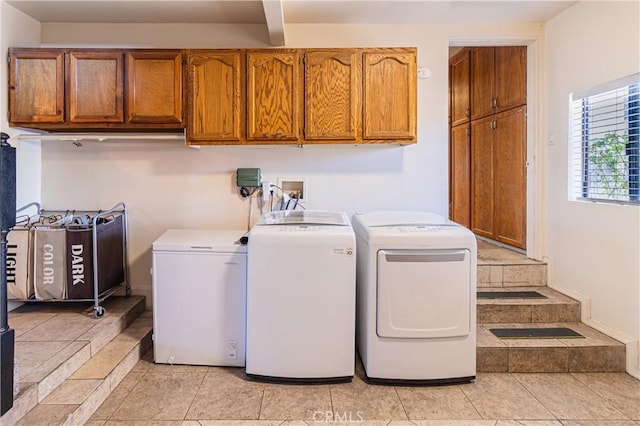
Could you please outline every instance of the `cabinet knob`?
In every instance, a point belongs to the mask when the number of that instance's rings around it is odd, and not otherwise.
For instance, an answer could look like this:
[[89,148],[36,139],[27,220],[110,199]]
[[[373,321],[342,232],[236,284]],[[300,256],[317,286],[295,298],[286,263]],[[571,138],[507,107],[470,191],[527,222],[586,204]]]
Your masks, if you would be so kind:
[[470,116],[470,108],[467,108],[465,112],[465,116],[468,117]]

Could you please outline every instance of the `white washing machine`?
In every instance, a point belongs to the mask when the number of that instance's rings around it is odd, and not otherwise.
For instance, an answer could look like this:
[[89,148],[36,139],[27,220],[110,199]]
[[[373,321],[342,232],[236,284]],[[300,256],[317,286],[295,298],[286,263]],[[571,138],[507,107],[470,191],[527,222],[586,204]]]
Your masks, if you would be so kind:
[[476,309],[477,245],[475,237],[469,230],[438,215],[422,212],[374,212],[353,215],[352,223],[357,239],[357,334],[358,350],[370,382],[423,384],[472,381],[476,374]]
[[153,243],[153,266],[152,270],[154,359],[156,363],[225,366],[245,366],[246,277],[247,247],[236,242],[247,231],[237,230],[213,230],[169,229]]
[[333,382],[350,381],[354,375],[355,353],[355,278],[356,263],[354,234],[346,213],[327,211],[295,211],[277,211],[264,214],[250,232],[248,245],[247,308],[247,339],[246,372],[250,377],[261,380],[288,382]]

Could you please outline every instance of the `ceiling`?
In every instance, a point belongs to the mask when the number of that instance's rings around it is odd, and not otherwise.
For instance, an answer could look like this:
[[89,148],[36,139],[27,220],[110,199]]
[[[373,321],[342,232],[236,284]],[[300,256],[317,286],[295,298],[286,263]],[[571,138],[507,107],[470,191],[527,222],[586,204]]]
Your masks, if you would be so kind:
[[284,25],[290,23],[353,23],[366,24],[389,23],[431,23],[435,22],[484,23],[518,22],[541,23],[558,14],[576,2],[555,0],[527,1],[492,1],[474,0],[468,1],[400,0],[194,0],[16,0],[3,0],[42,23],[222,23],[267,24],[272,44],[284,44]]
[[[411,23],[434,22],[543,22],[559,13],[576,1],[443,1],[423,0],[401,1],[377,0],[352,0],[348,1],[330,0],[264,0],[264,3],[282,4],[285,23]],[[10,4],[41,22],[110,23],[266,23],[262,0],[91,0],[4,0]]]

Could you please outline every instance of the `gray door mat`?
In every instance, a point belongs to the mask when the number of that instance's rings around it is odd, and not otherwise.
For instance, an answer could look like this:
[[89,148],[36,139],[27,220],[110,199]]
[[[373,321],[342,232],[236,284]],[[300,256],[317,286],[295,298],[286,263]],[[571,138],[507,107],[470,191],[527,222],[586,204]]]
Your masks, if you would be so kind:
[[477,291],[477,299],[542,299],[547,299],[547,297],[540,293],[536,291]]
[[521,339],[540,338],[544,339],[563,338],[585,338],[581,334],[569,328],[563,327],[554,327],[550,328],[493,328],[489,330],[498,338],[507,339]]

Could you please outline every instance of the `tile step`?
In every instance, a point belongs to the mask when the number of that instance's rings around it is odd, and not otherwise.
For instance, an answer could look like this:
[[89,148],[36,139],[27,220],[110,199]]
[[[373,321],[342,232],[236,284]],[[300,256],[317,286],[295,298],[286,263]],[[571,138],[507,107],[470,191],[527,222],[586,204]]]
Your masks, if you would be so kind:
[[509,289],[499,288],[484,288],[480,291],[489,292],[512,291],[535,291],[543,295],[547,299],[523,299],[519,298],[499,299],[477,299],[477,324],[506,323],[545,323],[568,322],[579,322],[581,315],[580,302],[562,294],[548,287],[514,287]]
[[103,302],[102,306],[106,309],[106,314],[98,320],[93,317],[93,304],[81,302],[55,303],[34,303],[26,304],[9,313],[9,324],[16,332],[15,357],[18,362],[18,376],[20,392],[15,397],[13,407],[0,418],[0,424],[9,426],[14,424],[46,398],[144,312],[145,306],[145,298],[141,296],[122,297],[113,296]]
[[85,424],[93,414],[133,368],[140,359],[152,346],[152,320],[151,311],[144,313],[96,354],[79,369],[25,415],[16,425],[25,426],[43,423],[61,425],[74,425]]
[[[478,324],[477,329],[477,372],[557,373],[562,372],[624,372],[626,365],[625,345],[580,322],[560,322],[556,323],[510,323]],[[500,339],[490,332],[490,328],[511,328],[515,327],[535,328],[540,327],[568,327],[584,336],[584,338],[551,339]]]

